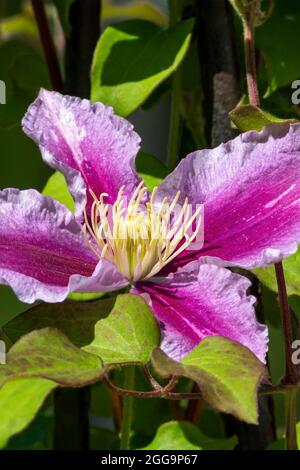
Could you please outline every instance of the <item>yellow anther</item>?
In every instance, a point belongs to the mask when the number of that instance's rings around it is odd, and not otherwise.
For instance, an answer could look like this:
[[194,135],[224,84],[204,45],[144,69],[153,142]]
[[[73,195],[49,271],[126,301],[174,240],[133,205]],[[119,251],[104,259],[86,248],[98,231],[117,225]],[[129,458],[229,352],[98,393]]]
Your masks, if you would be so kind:
[[[143,203],[147,190],[141,182],[135,190],[127,206],[123,202],[124,186],[120,188],[117,199],[110,212],[108,204],[103,200],[109,195],[103,192],[98,199],[91,190],[92,200],[90,221],[84,211],[85,223],[83,231],[86,241],[91,249],[98,257],[107,259],[115,264],[118,270],[122,273],[132,282],[149,278],[155,275],[168,263],[182,252],[189,247],[199,232],[201,226],[200,207],[192,214],[186,197],[178,215],[174,216],[173,212],[180,197],[179,190],[170,205],[166,196],[161,203],[156,206],[155,201],[157,188],[154,188],[149,202]],[[188,236],[188,230],[199,215],[196,227],[192,234]]]

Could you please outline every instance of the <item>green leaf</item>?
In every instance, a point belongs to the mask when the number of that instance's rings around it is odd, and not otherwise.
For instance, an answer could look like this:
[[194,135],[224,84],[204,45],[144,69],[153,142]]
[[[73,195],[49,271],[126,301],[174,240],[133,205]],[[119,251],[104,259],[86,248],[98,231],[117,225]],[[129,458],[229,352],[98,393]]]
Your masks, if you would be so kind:
[[3,386],[0,390],[1,416],[0,425],[0,448],[5,447],[10,437],[26,428],[31,422],[48,394],[56,387],[55,383],[47,379],[31,378],[19,378],[10,381]]
[[159,26],[163,27],[167,25],[167,17],[156,5],[152,4],[147,1],[130,1],[120,4],[115,2],[111,0],[107,0],[104,2],[102,2],[102,6],[101,17],[103,22],[111,23],[111,20],[121,20],[130,18],[133,19],[141,19],[151,21]]
[[[286,284],[288,295],[300,295],[300,248],[298,248],[297,252],[293,255],[287,258],[282,261],[284,270]],[[278,292],[278,289],[276,279],[275,270],[273,265],[263,268],[255,269],[254,272],[261,282],[274,292]]]
[[237,443],[237,437],[233,436],[227,439],[213,439],[206,436],[194,425],[188,422],[182,421],[171,421],[160,426],[152,442],[143,449],[146,450],[230,450],[234,448]]
[[140,106],[157,86],[174,72],[183,60],[189,46],[193,24],[192,20],[183,21],[171,28],[163,31],[152,23],[140,20],[132,20],[112,25],[106,28],[99,41],[95,51],[92,67],[91,78],[91,97],[93,101],[100,101],[107,105],[112,105],[118,115],[127,116]]
[[76,302],[68,300],[54,305],[50,304],[42,303],[29,309],[5,324],[1,329],[8,339],[13,343],[20,339],[24,335],[34,330],[49,327],[58,329],[67,336],[70,341],[79,347],[87,345],[93,341],[95,325],[99,319],[104,318],[111,312],[116,301],[116,297],[112,297],[90,302]]
[[[54,416],[49,413],[50,409],[49,405],[52,401],[50,397],[47,398],[39,411],[32,421],[24,430],[13,437],[5,448],[5,450],[46,450],[51,448],[52,438],[53,434]],[[30,380],[36,380],[35,378]]]
[[74,292],[70,294],[69,294],[68,298],[71,300],[77,301],[79,302],[83,302],[92,301],[101,298],[107,294],[105,293],[100,292],[98,293],[93,292],[91,293],[84,293]]
[[[93,302],[78,303],[69,301],[56,305],[42,304],[34,307],[8,323],[3,329],[6,336],[13,341],[21,336],[18,342],[12,346],[7,355],[7,364],[0,367],[0,403],[3,395],[6,402],[11,395],[11,405],[7,404],[7,417],[1,417],[0,432],[0,443],[5,445],[9,436],[22,429],[30,422],[41,403],[48,390],[42,379],[49,383],[49,391],[57,385],[69,387],[78,387],[99,381],[107,369],[102,363],[148,362],[153,348],[159,344],[160,337],[159,329],[149,306],[142,297],[132,294],[124,294],[114,298],[103,299]],[[9,405],[13,410],[13,402],[15,395],[23,393],[17,388],[14,394],[14,384],[18,378],[23,378],[25,393],[36,393],[35,398],[22,419],[22,412],[15,425],[10,425]],[[58,327],[79,345],[91,344],[79,350],[59,329],[49,327],[49,325]],[[33,387],[35,383],[41,383],[41,393]],[[30,329],[46,326],[47,328],[37,329],[23,336]],[[26,394],[24,401],[27,405]]]
[[140,151],[137,157],[136,162],[136,169],[138,173],[143,179],[148,190],[152,191],[154,187],[159,185],[163,179],[167,176],[167,168],[155,157],[149,154]]
[[299,78],[300,74],[300,63],[299,59],[300,41],[299,28],[300,30],[300,3],[293,0],[285,0],[283,1],[275,1],[274,10],[271,16],[265,24],[256,30],[256,46],[261,52],[263,56],[262,64],[265,64],[267,73],[268,85],[265,96],[268,96],[281,86],[290,86],[293,81]]
[[220,411],[232,414],[241,420],[251,423],[256,424],[258,419],[257,410],[257,389],[262,379],[267,378],[267,372],[265,367],[256,357],[253,353],[241,344],[219,336],[213,336],[204,338],[199,345],[179,362],[175,362],[158,349],[154,349],[152,361],[157,372],[164,377],[173,375],[187,377],[197,382],[206,401],[212,406]]
[[0,106],[0,127],[4,128],[8,128],[19,122],[28,106],[35,98],[38,90],[41,86],[48,87],[49,83],[47,71],[43,60],[40,54],[24,40],[13,40],[2,43],[0,47],[1,79],[6,83],[6,104]]
[[28,309],[28,304],[25,304],[19,301],[18,300],[12,290],[7,286],[1,285],[0,288],[0,337],[1,335],[1,327],[8,322],[13,318],[27,309]]
[[286,445],[284,437],[273,442],[268,446],[266,450],[286,450]]
[[41,330],[36,330],[22,337],[10,350],[7,354],[7,364],[0,367],[0,387],[10,380],[19,377],[32,377],[49,379],[59,385],[73,387],[78,387],[93,383],[101,379],[104,371],[100,358],[81,350],[71,343],[66,336],[56,329],[50,328],[46,328]]
[[57,171],[51,175],[46,184],[43,190],[43,195],[51,197],[63,204],[73,212],[75,207],[73,198],[72,197],[68,190],[67,184],[64,175]]
[[248,104],[238,106],[229,113],[229,117],[238,129],[242,132],[251,130],[255,130],[259,131],[266,125],[270,124],[274,122],[287,122],[292,123],[298,121],[294,119],[282,119],[275,116],[259,108],[259,107]]
[[18,316],[2,327],[3,334],[13,343],[25,334],[31,331],[48,327],[56,328],[77,346],[100,357],[105,364],[135,362],[148,363],[153,349],[159,344],[160,338],[159,329],[150,307],[142,297],[134,294],[120,294],[120,295],[90,302],[80,302],[66,301],[57,305],[43,304],[34,307]]
[[171,421],[160,426],[152,442],[143,449],[146,450],[202,450],[201,441],[201,433],[196,426],[190,423],[182,421]]
[[[264,319],[267,325],[269,322],[273,327],[277,329],[281,329],[282,325],[281,317],[279,307],[278,299],[276,294],[269,289],[264,285],[262,285],[261,292],[261,301],[264,308]],[[272,347],[269,340],[269,357],[270,355],[270,351]],[[269,359],[270,361],[270,356]]]
[[[16,187],[22,189],[30,187],[38,189],[42,188],[50,173],[49,168],[43,163],[38,149],[34,142],[26,136],[18,126],[12,128],[0,129],[1,152],[2,156],[1,164],[0,187]],[[0,109],[4,108],[9,105],[0,105]]]
[[104,364],[137,362],[135,363],[145,363],[149,362],[153,349],[160,343],[160,334],[158,325],[149,306],[141,296],[133,294],[122,294],[117,297],[115,304],[110,314],[104,319],[98,321],[95,325],[95,336],[93,342],[89,345],[82,348],[86,351],[100,356]]

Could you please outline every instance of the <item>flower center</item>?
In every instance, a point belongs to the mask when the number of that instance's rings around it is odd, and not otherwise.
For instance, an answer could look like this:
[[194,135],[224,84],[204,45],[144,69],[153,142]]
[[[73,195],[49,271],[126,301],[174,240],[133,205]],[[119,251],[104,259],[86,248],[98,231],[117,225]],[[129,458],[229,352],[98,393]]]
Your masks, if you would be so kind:
[[[91,190],[94,201],[91,208],[91,216],[89,221],[85,210],[85,219],[84,232],[86,241],[94,253],[100,258],[104,258],[114,263],[119,271],[132,282],[149,278],[156,274],[168,263],[188,247],[196,237],[200,229],[201,223],[201,216],[198,220],[194,232],[191,227],[201,210],[201,206],[192,214],[191,208],[186,197],[183,205],[178,209],[177,205],[180,195],[180,190],[170,204],[166,198],[159,204],[155,204],[155,196],[157,188],[153,190],[150,201],[145,204],[142,201],[148,191],[141,182],[132,196],[127,207],[124,203],[124,185],[120,190],[116,201],[111,207],[103,200],[109,195],[103,192],[98,199]],[[173,211],[177,206],[177,213]]]

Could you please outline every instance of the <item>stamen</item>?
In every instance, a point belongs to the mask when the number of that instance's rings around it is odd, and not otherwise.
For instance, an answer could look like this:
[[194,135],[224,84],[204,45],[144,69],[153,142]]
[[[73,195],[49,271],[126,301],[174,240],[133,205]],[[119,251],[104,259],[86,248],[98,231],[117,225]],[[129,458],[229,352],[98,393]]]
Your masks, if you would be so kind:
[[157,208],[155,204],[157,187],[153,189],[150,201],[142,203],[147,191],[142,181],[134,191],[127,207],[124,206],[123,198],[125,187],[120,188],[116,201],[112,208],[111,214],[109,214],[109,205],[104,201],[108,196],[107,192],[100,194],[99,199],[90,191],[93,200],[90,219],[88,217],[85,208],[84,213],[85,223],[83,229],[84,237],[88,245],[97,257],[107,259],[115,264],[119,271],[125,275],[132,283],[142,279],[148,279],[158,273],[163,267],[186,249],[196,237],[201,227],[201,216],[197,222],[196,227],[191,236],[187,232],[200,213],[201,207],[192,214],[186,197],[178,215],[171,217],[180,197],[179,190],[170,204],[166,196]]

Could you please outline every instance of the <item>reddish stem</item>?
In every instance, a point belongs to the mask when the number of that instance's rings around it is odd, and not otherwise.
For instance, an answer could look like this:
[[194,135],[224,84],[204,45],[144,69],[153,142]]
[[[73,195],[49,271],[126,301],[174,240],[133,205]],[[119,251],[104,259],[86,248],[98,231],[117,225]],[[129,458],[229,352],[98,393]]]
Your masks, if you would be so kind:
[[293,355],[292,345],[293,339],[291,321],[291,317],[286,286],[284,274],[283,267],[281,262],[275,264],[275,269],[278,288],[280,308],[281,313],[283,330],[285,341],[285,366],[286,368],[285,373],[284,382],[290,384],[297,384],[297,376],[295,368],[292,362],[292,353]]
[[113,413],[115,425],[118,430],[121,428],[122,422],[122,405],[120,397],[113,389],[110,389],[110,394],[113,411]]
[[243,20],[244,40],[245,56],[247,84],[249,100],[250,104],[255,106],[259,106],[260,102],[257,84],[257,76],[256,61],[254,41],[254,22],[253,18],[249,14],[249,18]]
[[50,79],[54,90],[61,92],[63,91],[63,83],[60,69],[57,55],[54,43],[51,34],[48,23],[44,4],[42,0],[32,0],[32,5],[34,12],[39,31],[40,38],[43,48],[48,68]]

